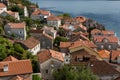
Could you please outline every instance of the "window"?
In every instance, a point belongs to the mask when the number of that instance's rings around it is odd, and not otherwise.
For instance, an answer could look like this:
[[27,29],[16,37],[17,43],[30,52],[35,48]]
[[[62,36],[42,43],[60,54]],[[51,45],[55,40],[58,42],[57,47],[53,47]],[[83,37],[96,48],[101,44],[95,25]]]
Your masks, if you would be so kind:
[[111,49],[111,45],[108,45],[108,49]]
[[46,73],[48,74],[48,69],[46,69],[45,72]]
[[103,47],[105,46],[101,45],[101,49],[105,48]]

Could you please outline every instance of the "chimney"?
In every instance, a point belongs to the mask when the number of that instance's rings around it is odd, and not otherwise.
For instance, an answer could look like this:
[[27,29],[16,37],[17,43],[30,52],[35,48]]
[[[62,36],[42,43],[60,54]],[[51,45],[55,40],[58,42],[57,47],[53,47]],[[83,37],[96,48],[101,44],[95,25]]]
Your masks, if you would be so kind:
[[3,67],[3,71],[6,72],[8,72],[8,64],[5,64]]

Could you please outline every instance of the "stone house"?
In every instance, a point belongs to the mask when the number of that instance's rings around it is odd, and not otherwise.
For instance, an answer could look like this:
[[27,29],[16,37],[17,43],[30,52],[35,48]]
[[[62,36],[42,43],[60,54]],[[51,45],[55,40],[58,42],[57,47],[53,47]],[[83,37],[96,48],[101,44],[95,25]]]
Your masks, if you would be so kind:
[[47,19],[47,24],[50,26],[52,26],[56,28],[57,29],[59,29],[59,27],[61,24],[61,19],[56,16],[49,16]]
[[120,64],[120,50],[113,50],[109,51],[105,50],[102,50],[98,52],[99,56],[104,60],[107,62]]
[[42,20],[47,19],[50,15],[51,17],[51,15],[50,11],[48,11],[40,9],[36,9],[31,15],[31,19],[36,20]]
[[2,3],[0,3],[0,14],[5,11],[7,11],[7,6]]
[[117,49],[119,46],[119,41],[118,37],[114,36],[95,36],[93,37],[93,41],[97,46],[99,51],[100,50],[104,49],[109,50],[117,50]]
[[95,36],[115,36],[115,32],[113,31],[105,30],[94,29],[91,31],[91,35],[94,37]]
[[53,49],[53,45],[54,37],[48,34],[47,35],[48,31],[46,34],[44,30],[30,30],[30,32],[29,32],[31,36],[33,36],[39,40],[40,42],[41,49]]
[[9,11],[5,11],[0,14],[0,15],[5,17],[6,16],[10,16],[18,20],[20,20],[20,17],[18,12]]
[[50,27],[44,26],[42,29],[44,34],[45,33],[46,33],[51,36],[55,39],[57,35],[57,31],[52,27]]
[[80,47],[71,49],[70,50],[70,56],[71,54],[70,64],[74,65],[72,66],[83,65],[88,66],[94,74],[98,76],[100,80],[113,80],[120,76],[120,72],[118,71],[114,68],[108,63],[102,60],[102,58],[97,54],[99,53],[90,48],[83,46]]
[[[0,62],[0,80],[15,80],[13,79],[17,80],[19,79],[17,78],[21,78],[19,80],[32,80],[32,73],[33,73],[32,69],[32,65],[30,60],[19,60],[11,56],[8,57],[4,59],[4,60]],[[15,79],[16,77],[17,79]]]
[[34,55],[36,55],[40,50],[40,43],[38,39],[37,41],[37,39],[33,37],[29,37],[28,39],[23,41],[22,43],[24,48],[30,52]]
[[12,35],[17,38],[23,40],[27,39],[26,38],[26,24],[23,22],[19,22],[21,23],[8,23],[4,26],[4,30],[6,34],[11,35]]
[[64,61],[63,54],[59,52],[49,49],[42,51],[38,53],[39,62],[40,70],[41,74],[44,79],[45,80],[54,80],[54,77],[53,79],[52,74],[53,70],[57,70],[61,68],[61,67],[64,63]]
[[66,53],[70,52],[69,51],[69,48],[72,48],[70,49],[75,48],[76,48],[83,45],[93,49],[96,50],[97,47],[93,42],[89,41],[77,40],[79,41],[71,42],[60,42],[60,46],[58,47],[60,47],[60,51]]
[[120,72],[116,70],[113,66],[108,63],[104,61],[99,61],[97,60],[95,61],[96,60],[92,61],[89,63],[89,65],[92,71],[95,75],[99,76],[100,80],[113,80],[119,77],[120,76]]

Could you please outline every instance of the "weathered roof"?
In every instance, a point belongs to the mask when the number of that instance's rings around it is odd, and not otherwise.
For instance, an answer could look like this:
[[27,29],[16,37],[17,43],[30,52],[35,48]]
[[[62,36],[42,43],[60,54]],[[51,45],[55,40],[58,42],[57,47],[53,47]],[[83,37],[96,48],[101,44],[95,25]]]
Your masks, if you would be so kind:
[[7,23],[10,27],[11,28],[16,28],[14,29],[19,28],[25,28],[25,25],[27,25],[23,22],[19,22],[21,23]]
[[51,58],[58,59],[56,60],[64,61],[63,54],[60,52],[49,49],[47,50],[45,50],[38,53],[39,61],[40,63],[41,61],[41,63],[46,61]]
[[[1,61],[0,64],[0,77],[7,76],[16,75],[25,74],[32,73],[32,65],[30,60],[18,60],[10,61],[8,60],[7,62],[7,58],[5,59],[6,61]],[[8,71],[4,72],[3,69],[6,64],[8,67]]]
[[37,39],[33,37],[29,37],[27,40],[23,41],[23,43],[27,48],[31,49],[38,45],[40,43],[38,39],[37,41]]

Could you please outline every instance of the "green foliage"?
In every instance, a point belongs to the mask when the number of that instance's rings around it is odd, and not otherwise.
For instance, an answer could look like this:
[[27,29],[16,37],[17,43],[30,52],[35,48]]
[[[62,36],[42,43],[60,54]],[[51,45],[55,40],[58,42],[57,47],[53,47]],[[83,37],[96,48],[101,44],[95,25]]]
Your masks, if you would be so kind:
[[56,80],[99,80],[97,76],[93,74],[89,68],[84,66],[81,66],[73,67],[69,65],[67,65],[63,66],[60,70],[54,70],[53,75],[53,76],[55,79]]
[[57,48],[60,44],[60,42],[67,42],[69,40],[65,37],[58,36],[60,37],[56,37],[54,41],[54,44]]
[[4,32],[3,28],[0,26],[0,34],[3,34]]
[[19,52],[20,53],[24,53],[24,49],[22,48],[20,44],[14,44],[14,47],[15,51]]
[[43,80],[39,77],[41,76],[36,75],[32,75],[32,80]]
[[36,55],[32,55],[32,53],[27,51],[22,48],[20,44],[13,44],[6,39],[7,38],[0,37],[0,61],[1,61],[7,57],[7,56],[11,55],[17,58],[18,59],[30,59],[32,63],[33,71],[34,72],[38,72],[39,71],[38,62],[37,64],[38,60],[38,57]]
[[20,15],[24,15],[24,10],[22,9],[17,5],[13,5],[9,7],[10,10],[14,12],[19,12]]
[[70,18],[72,16],[70,14],[66,13],[63,14],[57,15],[62,17],[65,18]]
[[24,20],[27,25],[28,26],[32,26],[33,22],[33,20],[32,19],[28,17],[24,17],[23,22]]

